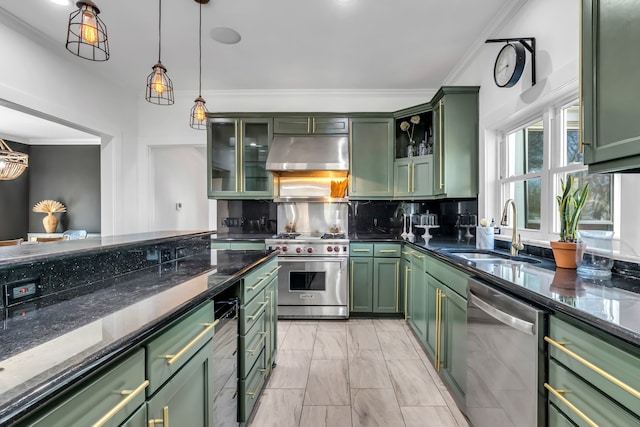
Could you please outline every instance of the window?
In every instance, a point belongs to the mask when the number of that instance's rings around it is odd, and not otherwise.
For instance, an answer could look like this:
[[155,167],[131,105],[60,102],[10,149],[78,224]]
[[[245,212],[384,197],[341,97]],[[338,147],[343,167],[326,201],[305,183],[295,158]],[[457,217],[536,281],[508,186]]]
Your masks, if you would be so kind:
[[577,100],[558,107],[547,107],[539,115],[528,122],[504,133],[501,146],[499,183],[502,205],[509,198],[513,199],[518,207],[518,228],[544,234],[541,238],[549,238],[550,233],[559,233],[559,221],[555,197],[560,191],[560,180],[566,180],[567,175],[572,175],[581,186],[589,182],[589,197],[580,221],[579,229],[596,229],[613,230],[613,175],[588,175],[579,146],[579,106]]

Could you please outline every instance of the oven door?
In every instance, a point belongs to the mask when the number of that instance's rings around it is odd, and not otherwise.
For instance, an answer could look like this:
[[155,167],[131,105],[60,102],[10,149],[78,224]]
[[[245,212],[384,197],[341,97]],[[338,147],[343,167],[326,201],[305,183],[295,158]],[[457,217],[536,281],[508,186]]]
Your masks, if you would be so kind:
[[298,257],[294,258],[280,257],[278,262],[281,267],[279,274],[279,306],[348,306],[348,257]]

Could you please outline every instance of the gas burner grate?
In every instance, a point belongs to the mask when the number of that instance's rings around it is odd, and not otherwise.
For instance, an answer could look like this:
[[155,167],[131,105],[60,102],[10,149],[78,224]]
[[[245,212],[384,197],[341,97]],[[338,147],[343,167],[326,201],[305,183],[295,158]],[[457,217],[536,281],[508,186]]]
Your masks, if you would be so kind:
[[345,233],[326,233],[321,236],[321,239],[346,239],[346,237]]
[[296,237],[302,235],[299,233],[281,233],[274,236],[272,237],[275,239],[295,239]]

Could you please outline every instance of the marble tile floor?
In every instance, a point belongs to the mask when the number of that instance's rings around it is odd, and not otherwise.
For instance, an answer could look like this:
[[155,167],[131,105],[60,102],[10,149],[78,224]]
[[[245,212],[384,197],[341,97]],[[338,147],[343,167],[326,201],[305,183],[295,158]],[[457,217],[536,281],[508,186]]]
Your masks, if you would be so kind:
[[252,427],[358,427],[362,426],[407,427],[465,427],[469,426],[404,320],[394,319],[351,319],[347,321],[278,321],[279,346],[277,364],[259,400],[253,417],[248,425]]

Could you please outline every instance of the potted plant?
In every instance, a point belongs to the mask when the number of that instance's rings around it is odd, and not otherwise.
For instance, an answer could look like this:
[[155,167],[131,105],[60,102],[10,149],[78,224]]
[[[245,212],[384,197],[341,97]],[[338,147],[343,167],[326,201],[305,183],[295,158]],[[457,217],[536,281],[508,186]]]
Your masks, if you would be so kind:
[[578,223],[589,194],[587,182],[582,189],[579,188],[573,189],[575,181],[574,176],[568,175],[566,183],[561,179],[561,186],[562,194],[556,197],[558,205],[560,217],[560,240],[556,242],[550,242],[557,267],[566,268],[576,268],[576,247],[577,240],[576,236]]

